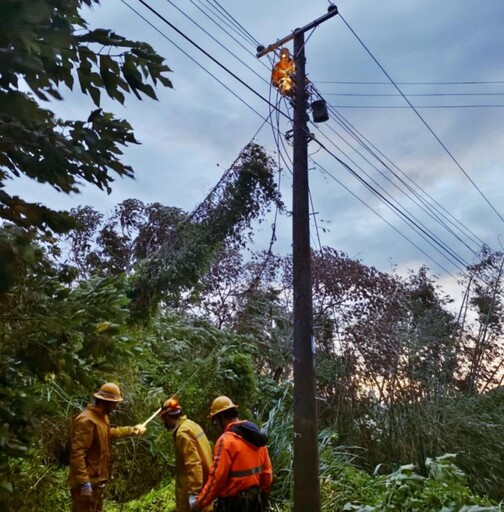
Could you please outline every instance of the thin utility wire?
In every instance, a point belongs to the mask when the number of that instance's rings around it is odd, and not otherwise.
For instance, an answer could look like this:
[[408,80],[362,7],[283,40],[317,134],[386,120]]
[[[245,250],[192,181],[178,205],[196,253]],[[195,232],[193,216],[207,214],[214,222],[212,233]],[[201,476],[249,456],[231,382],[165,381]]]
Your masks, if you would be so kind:
[[[218,19],[244,41],[248,44],[254,45],[254,43],[251,39],[241,28],[237,28],[236,24],[229,20],[225,15],[223,16],[219,9],[212,3],[207,0],[205,2],[202,0],[196,0],[201,7],[198,7],[200,11],[210,17],[209,12]],[[189,0],[192,4],[196,6],[195,2],[193,0]]]
[[[464,236],[480,250],[483,243],[480,239],[481,244],[466,233],[471,231],[458,221],[455,221],[462,226],[463,230],[459,227],[438,210],[436,201],[392,162],[371,143],[347,120],[336,111],[329,108],[330,118],[334,121],[350,136],[359,144],[386,169],[422,203],[422,207],[407,193],[399,188],[403,193],[426,213],[437,222],[472,252],[476,250],[468,246],[450,226],[446,224],[445,219],[457,229]],[[328,128],[332,131],[378,172],[397,187],[397,185],[385,175],[378,167],[374,165],[354,147],[350,144],[328,124]],[[416,187],[431,199],[431,204],[427,201],[410,185],[387,164],[385,159]],[[312,86],[313,91],[321,98],[321,94]]]
[[235,58],[241,64],[254,74],[261,80],[267,84],[269,84],[269,81],[265,79],[263,75],[260,74],[247,64],[239,57],[229,49],[226,45],[222,43],[208,31],[197,22],[188,14],[180,8],[174,3],[170,0],[165,0],[194,24],[202,31],[222,48],[229,54]]
[[[449,81],[445,82],[395,82],[395,84],[400,85],[474,85],[497,84],[504,84],[504,81]],[[389,82],[369,81],[316,81],[313,83],[320,84],[326,84],[359,85],[386,85],[388,86],[393,85]]]
[[[189,0],[199,11],[220,29],[230,38],[238,45],[250,55],[253,57],[257,63],[256,55],[239,41],[231,34],[207,12],[203,10],[200,6],[196,5],[193,0]],[[259,61],[264,67],[268,67],[262,60]],[[250,41],[245,41],[250,45]]]
[[323,92],[322,94],[325,96],[358,97],[428,97],[448,97],[485,96],[504,96],[504,92],[500,93],[488,93],[490,92],[482,93],[410,93],[406,94],[384,93],[343,93]]
[[[420,200],[418,200],[416,195],[411,187],[389,169],[391,172],[407,190],[402,189],[399,185],[365,157],[362,153],[349,143],[328,124],[328,128],[362,158],[386,180],[407,198],[411,201],[427,215],[433,220],[438,223],[461,243],[471,252],[475,255],[477,251],[471,247],[437,216]],[[434,233],[428,228],[409,210],[398,200],[396,199],[373,178],[359,165],[345,153],[324,134],[324,136],[358,168],[394,201],[404,210],[408,211],[408,213],[420,223],[435,237]],[[406,191],[413,192],[413,197]],[[324,133],[318,126],[315,127]]]
[[[324,145],[321,141],[314,137],[314,140],[331,156],[337,161],[352,175],[376,196],[397,214],[405,220],[407,224],[414,226],[418,233],[423,233],[422,236],[431,245],[433,244],[437,246],[436,251],[444,250],[452,256],[461,266],[460,271],[468,265],[458,255],[449,250],[447,250],[444,244],[428,233],[428,231],[407,212],[406,213],[400,208],[395,205],[380,192],[363,178],[350,166]],[[443,255],[445,258],[449,259],[444,253]]]
[[[365,175],[373,181],[384,193],[381,192],[366,180],[354,169],[336,155],[317,139],[314,139],[324,150],[334,158],[351,174],[356,178],[384,203],[390,209],[396,213],[402,220],[416,231],[429,244],[444,257],[448,259],[451,264],[460,265],[459,270],[464,270],[469,264],[460,256],[434,234],[408,210],[399,202],[393,198],[389,199],[383,194],[385,194],[391,197],[389,193],[382,188],[373,178],[363,171]],[[340,148],[336,148],[340,151],[353,163],[355,164]],[[333,143],[323,132],[319,130],[321,134],[329,140],[329,142]]]
[[353,196],[360,202],[374,213],[378,217],[403,238],[419,251],[432,261],[449,276],[456,280],[457,278],[441,263],[423,249],[406,235],[366,202],[339,180],[328,170],[315,160],[311,160],[321,171],[332,179]]
[[[377,153],[378,150],[336,110],[329,108],[330,118],[334,121],[351,137],[359,144],[386,169],[423,204],[420,205],[406,192],[399,187],[376,166],[374,165],[359,151],[334,130],[330,123],[326,126],[356,152],[370,165],[378,172],[395,186],[407,197],[438,223],[472,252],[475,253],[475,249],[468,246],[441,217],[447,217],[437,210],[435,200],[430,196],[418,185],[379,151],[383,158]],[[429,204],[421,195],[389,166],[384,160],[388,160],[404,176],[428,197],[431,199],[434,204]],[[464,231],[447,219],[456,229],[480,250],[481,246],[478,242],[473,239]],[[321,94],[314,85],[310,83],[310,92],[322,99]]]
[[145,17],[125,0],[120,1],[126,6],[146,23],[174,46],[180,51],[188,58],[199,67],[208,74],[226,89],[255,113],[263,120],[268,118],[265,118],[256,110],[235,92],[211,72],[207,69],[187,52],[171,39],[162,31],[158,28]]
[[[504,104],[468,104],[466,105],[415,105],[413,108],[417,110],[420,109],[460,109],[469,108],[473,109],[480,108],[503,108]],[[413,106],[387,105],[330,105],[331,107],[341,109],[409,109]]]
[[443,142],[430,126],[411,103],[384,68],[364,43],[346,21],[340,12],[339,16],[347,27],[369,55],[402,96],[421,121],[442,147],[462,173],[463,173],[473,186],[502,222],[504,222],[504,218],[494,206],[483,192],[471,177],[465,170]]
[[[170,26],[195,46],[201,51],[206,54],[209,58],[218,64],[235,78],[248,88],[250,89],[242,80],[233,73],[232,73],[215,59],[213,57],[203,50],[195,43],[189,38],[175,27],[147,4],[143,0],[139,0],[140,2],[141,3],[159,17],[166,23]],[[270,108],[275,108],[276,110],[276,107],[272,105],[269,101],[262,97],[254,91],[254,93],[260,97],[267,103],[270,105]],[[283,115],[289,119],[289,117],[285,114],[279,110],[277,110],[278,113]],[[127,3],[123,1],[127,6],[131,8]],[[253,109],[252,110],[257,113],[258,112]],[[146,19],[142,17],[144,20]],[[148,23],[152,26],[152,24]],[[194,59],[193,60],[196,62]],[[227,87],[226,88],[229,90]],[[220,81],[218,80],[221,83]]]
[[[219,10],[224,13],[224,15],[228,18],[245,34],[250,38],[251,42],[257,45],[259,44],[259,43],[249,31],[240,23],[216,0],[212,0],[212,4],[213,3],[218,6]],[[207,0],[207,3],[211,3]]]
[[[430,200],[426,202],[427,206],[434,209],[441,216],[469,240],[479,248],[486,243],[455,217],[422,187],[411,178],[367,138],[347,119],[336,110],[330,107],[329,110],[347,132],[353,136],[355,140],[359,141],[363,147],[385,167],[395,174],[392,168],[396,169],[399,173],[415,187],[426,197]],[[423,200],[422,196],[418,194],[419,199]]]
[[[252,87],[225,66],[217,59],[199,45],[174,25],[165,17],[143,0],[136,0],[140,3],[187,41],[201,52],[213,62],[245,87],[251,92],[271,107],[276,108],[271,103]],[[236,97],[240,98],[238,95],[216,78],[226,89],[233,93]],[[254,108],[247,104],[248,106],[262,118],[264,118]],[[130,7],[125,0],[120,0]],[[174,44],[166,35],[164,37]],[[196,60],[191,57],[192,61],[197,62]],[[180,50],[183,51],[179,46],[176,47]],[[285,115],[283,111],[281,115]]]
[[[432,208],[417,192],[396,173],[360,138],[343,122],[331,111],[330,116],[341,128],[359,144],[386,169],[405,187],[407,191],[401,188],[398,184],[384,173],[379,167],[374,164],[354,146],[338,133],[330,124],[324,125],[345,143],[349,147],[354,151],[383,177],[388,181],[417,206],[425,213],[438,223],[474,254],[476,250],[471,247],[454,232]],[[319,92],[313,88],[317,95],[321,97]],[[412,192],[412,196],[406,191]],[[417,203],[417,198],[421,204]],[[479,244],[475,245],[479,248]]]

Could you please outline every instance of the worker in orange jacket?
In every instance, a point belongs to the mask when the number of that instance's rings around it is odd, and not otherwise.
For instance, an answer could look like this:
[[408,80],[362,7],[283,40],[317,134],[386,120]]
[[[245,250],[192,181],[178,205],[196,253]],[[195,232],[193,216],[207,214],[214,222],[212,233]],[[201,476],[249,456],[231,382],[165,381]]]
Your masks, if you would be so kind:
[[[177,399],[171,398],[164,403],[160,415],[160,419],[168,430],[173,431],[173,436],[175,447],[175,482],[176,508],[177,512],[190,512],[189,501],[190,497],[196,498],[207,480],[212,460],[212,450],[206,435],[200,426],[183,414],[181,406]],[[210,512],[212,508],[212,503],[203,511]]]
[[120,389],[115,383],[106,383],[94,394],[95,404],[89,406],[74,419],[71,440],[70,463],[70,469],[68,481],[71,493],[72,505],[72,512],[103,512],[103,494],[107,483],[111,477],[112,460],[111,447],[111,440],[129,436],[144,435],[146,428],[142,425],[111,428],[109,416],[123,400]]
[[282,48],[280,52],[280,59],[274,66],[272,71],[271,82],[274,87],[278,89],[281,94],[285,96],[292,97],[295,95],[295,75],[295,64],[291,57],[288,48]]
[[201,510],[216,499],[216,512],[263,512],[266,508],[272,482],[272,468],[266,442],[266,437],[255,424],[249,421],[239,421],[237,412],[238,406],[225,396],[220,396],[213,401],[209,417],[222,433],[216,442],[213,460],[208,481],[192,506],[192,510]]

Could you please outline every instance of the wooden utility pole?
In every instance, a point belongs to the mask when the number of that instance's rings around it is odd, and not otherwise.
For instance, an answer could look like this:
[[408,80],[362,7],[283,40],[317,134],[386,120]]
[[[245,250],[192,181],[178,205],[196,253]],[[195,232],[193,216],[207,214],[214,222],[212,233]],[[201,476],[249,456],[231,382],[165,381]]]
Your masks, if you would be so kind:
[[320,512],[320,498],[316,385],[314,357],[311,255],[309,221],[308,153],[307,101],[305,62],[305,33],[338,13],[336,6],[330,5],[327,14],[266,48],[260,47],[256,56],[260,57],[293,39],[294,43],[295,83],[293,142],[293,280],[294,306],[294,348],[293,352],[294,382],[294,512]]
[[293,281],[294,303],[294,454],[294,512],[320,511],[320,501],[316,388],[314,356],[311,257],[309,215],[308,156],[307,100],[305,82],[304,32],[297,32],[294,38],[294,49],[296,72],[296,92],[294,104],[293,149]]

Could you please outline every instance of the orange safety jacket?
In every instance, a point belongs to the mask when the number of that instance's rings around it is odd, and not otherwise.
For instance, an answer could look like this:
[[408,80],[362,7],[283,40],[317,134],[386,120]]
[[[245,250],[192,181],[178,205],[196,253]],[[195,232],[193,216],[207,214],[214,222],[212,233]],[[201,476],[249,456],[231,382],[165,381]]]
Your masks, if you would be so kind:
[[276,63],[272,71],[271,82],[274,87],[278,87],[282,79],[289,77],[295,73],[295,65],[293,61],[289,58],[290,59],[281,60]]
[[277,88],[282,95],[289,96],[294,96],[295,92],[295,86],[294,88],[295,79],[294,75],[295,71],[295,62],[289,58],[287,59],[283,59],[276,63],[272,71],[271,82],[273,86]]
[[133,435],[133,428],[129,426],[123,427],[111,428],[108,415],[95,405],[90,405],[74,419],[71,441],[70,468],[68,481],[69,487],[73,488],[88,482],[92,484],[105,483],[110,479],[112,463],[111,448],[111,440],[114,439]]
[[214,456],[208,480],[198,497],[197,504],[201,510],[217,498],[236,496],[239,492],[254,487],[260,488],[263,493],[270,494],[272,479],[272,468],[265,437],[254,423],[247,421],[236,421],[227,425],[224,432],[218,439],[214,449]]

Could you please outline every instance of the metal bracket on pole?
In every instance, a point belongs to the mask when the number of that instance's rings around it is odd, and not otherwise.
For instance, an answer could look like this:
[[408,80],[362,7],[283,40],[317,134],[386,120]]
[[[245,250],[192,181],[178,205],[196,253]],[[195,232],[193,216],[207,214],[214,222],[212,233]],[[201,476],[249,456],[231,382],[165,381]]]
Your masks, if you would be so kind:
[[303,33],[314,28],[325,21],[333,17],[338,14],[338,10],[336,5],[332,4],[328,7],[328,13],[320,17],[301,28],[296,29],[290,34],[266,47],[262,46],[257,46],[257,58],[260,58],[282,46],[287,42],[291,41],[297,35],[295,34]]

